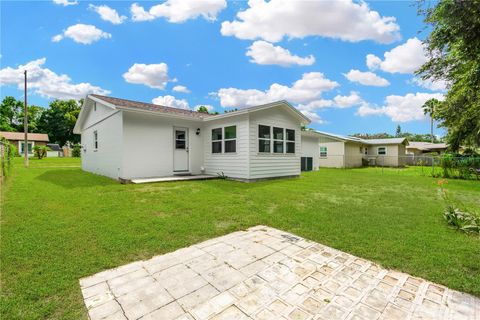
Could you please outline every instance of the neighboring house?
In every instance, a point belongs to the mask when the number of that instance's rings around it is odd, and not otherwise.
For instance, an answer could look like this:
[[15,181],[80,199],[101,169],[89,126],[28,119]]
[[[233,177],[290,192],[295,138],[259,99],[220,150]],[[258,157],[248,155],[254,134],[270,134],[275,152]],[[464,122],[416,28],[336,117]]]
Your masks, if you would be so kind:
[[[27,133],[28,145],[28,155],[33,157],[33,146],[45,146],[49,141],[48,135],[40,133]],[[0,132],[0,137],[3,137],[9,141],[9,142],[17,147],[19,153],[22,154],[24,153],[24,132]]]
[[407,155],[408,154],[413,155],[418,156],[416,155],[421,155],[425,153],[430,153],[435,152],[439,154],[441,154],[445,152],[448,147],[449,146],[445,143],[437,143],[421,142],[417,142],[409,141],[409,145],[406,148]]
[[317,142],[319,153],[318,167],[325,167],[342,168],[361,167],[365,161],[372,165],[396,167],[406,165],[405,148],[408,142],[405,138],[377,139],[363,139],[355,137],[343,136],[324,132],[312,131],[304,131],[302,134],[302,140],[304,135],[311,137],[317,137],[309,144],[313,145]]
[[47,157],[62,157],[63,155],[63,151],[59,144],[47,144],[47,146],[49,149],[47,152]]
[[87,171],[118,179],[128,179],[147,177],[159,177],[183,174],[197,174],[224,175],[230,178],[249,181],[267,178],[296,176],[300,175],[301,139],[301,126],[310,123],[309,119],[285,101],[276,102],[217,115],[213,115],[187,110],[91,94],[85,98],[80,114],[73,132],[81,135],[82,155],[82,168]]

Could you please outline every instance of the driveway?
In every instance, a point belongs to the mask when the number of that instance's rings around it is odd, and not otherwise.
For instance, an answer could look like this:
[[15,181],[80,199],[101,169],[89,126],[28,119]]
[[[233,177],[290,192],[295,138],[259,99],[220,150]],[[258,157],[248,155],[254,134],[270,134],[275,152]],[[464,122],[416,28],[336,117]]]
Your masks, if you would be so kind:
[[144,261],[140,261],[102,272],[80,280],[83,297],[91,319],[183,319],[289,319],[293,320],[314,319],[334,320],[339,319],[456,319],[480,319],[480,299],[404,273],[385,269],[371,262],[280,230],[262,226],[257,226],[244,231],[236,232]]

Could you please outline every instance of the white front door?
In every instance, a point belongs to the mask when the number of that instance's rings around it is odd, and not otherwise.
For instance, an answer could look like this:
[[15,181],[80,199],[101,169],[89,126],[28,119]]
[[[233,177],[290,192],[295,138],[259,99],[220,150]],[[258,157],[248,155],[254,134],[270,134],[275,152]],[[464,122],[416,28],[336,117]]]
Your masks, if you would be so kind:
[[173,149],[174,155],[174,172],[182,172],[189,171],[189,159],[188,154],[189,150],[188,137],[188,128],[184,128],[174,127],[174,141],[173,145],[174,151]]

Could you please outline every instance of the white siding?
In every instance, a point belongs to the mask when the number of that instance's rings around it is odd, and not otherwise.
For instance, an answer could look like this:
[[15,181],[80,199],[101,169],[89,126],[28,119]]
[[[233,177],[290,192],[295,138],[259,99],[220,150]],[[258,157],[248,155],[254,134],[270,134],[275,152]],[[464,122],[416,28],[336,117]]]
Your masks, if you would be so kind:
[[94,106],[93,103],[95,102],[89,99],[87,100],[88,108],[84,111],[87,111],[87,116],[83,124],[82,128],[87,128],[91,126],[116,112],[118,111],[116,110],[111,108],[101,104],[102,103],[96,103],[96,110],[94,110]]
[[304,157],[312,157],[313,159],[313,170],[318,170],[319,166],[320,151],[319,150],[319,139],[318,137],[314,137],[302,136],[301,145],[301,151],[302,149],[301,156]]
[[[372,145],[374,146],[369,146],[368,150],[369,158],[375,157],[375,161],[377,166],[398,167],[399,165],[399,145]],[[386,155],[378,155],[378,147],[386,147]],[[404,147],[402,144],[403,155],[405,155]]]
[[319,147],[327,147],[327,157],[323,158],[319,158],[319,166],[322,167],[340,168],[344,167],[345,143],[342,141],[323,136],[319,137]]
[[364,155],[364,147],[362,144],[358,143],[349,142],[345,142],[345,166],[348,168],[357,167],[361,167],[362,165],[362,159]]
[[[82,153],[81,158],[83,170],[117,179],[121,177],[122,135],[122,112],[117,112],[87,128],[83,129],[81,136]],[[98,137],[98,149],[94,149],[93,131],[97,131]]]
[[[123,134],[123,173],[122,178],[129,179],[133,178],[170,176],[174,174],[173,167],[174,127],[181,127],[188,128],[189,134],[188,138],[189,152],[189,169],[192,174],[197,174],[202,173],[200,169],[203,164],[203,140],[205,133],[201,122],[195,121],[180,120],[171,118],[166,118],[158,116],[124,111],[123,125],[124,129]],[[200,128],[202,134],[196,135],[196,128]]]
[[[249,179],[248,142],[249,133],[248,118],[248,114],[216,120],[214,120],[205,122],[204,131],[204,152],[205,158],[204,162],[206,173],[209,174],[215,175],[223,173],[226,177],[241,179]],[[211,139],[212,133],[211,134],[212,129],[225,127],[233,125],[237,126],[237,132],[236,153],[212,153]]]
[[[287,176],[295,176],[300,175],[301,137],[301,123],[289,113],[282,108],[272,108],[266,110],[255,112],[250,114],[249,133],[250,174],[249,179],[256,179],[276,177]],[[295,130],[295,154],[278,154],[272,153],[270,154],[258,153],[258,125],[272,126]]]

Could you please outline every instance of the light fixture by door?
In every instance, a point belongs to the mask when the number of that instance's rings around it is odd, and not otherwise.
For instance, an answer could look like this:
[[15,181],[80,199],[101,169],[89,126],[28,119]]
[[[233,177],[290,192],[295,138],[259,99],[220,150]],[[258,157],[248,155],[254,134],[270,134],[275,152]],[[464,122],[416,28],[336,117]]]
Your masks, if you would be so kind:
[[197,128],[196,133],[196,135],[200,135],[200,128]]

